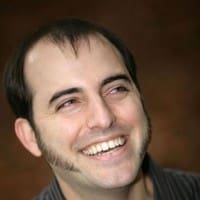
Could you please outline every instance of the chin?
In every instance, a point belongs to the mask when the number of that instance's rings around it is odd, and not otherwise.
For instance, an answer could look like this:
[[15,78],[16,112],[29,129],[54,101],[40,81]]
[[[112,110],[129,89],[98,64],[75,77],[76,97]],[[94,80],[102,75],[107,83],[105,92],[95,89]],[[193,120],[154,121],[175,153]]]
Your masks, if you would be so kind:
[[132,168],[128,170],[119,170],[115,173],[116,172],[111,172],[111,173],[100,177],[96,177],[96,184],[105,189],[114,189],[119,188],[126,187],[131,184],[132,184],[137,181],[138,174],[138,170]]

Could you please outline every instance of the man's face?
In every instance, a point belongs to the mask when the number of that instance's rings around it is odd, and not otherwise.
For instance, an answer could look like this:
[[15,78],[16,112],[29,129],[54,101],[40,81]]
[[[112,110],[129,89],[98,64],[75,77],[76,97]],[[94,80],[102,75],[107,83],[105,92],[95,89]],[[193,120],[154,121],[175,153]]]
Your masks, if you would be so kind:
[[28,54],[25,63],[25,72],[27,81],[33,95],[33,106],[34,120],[39,137],[39,145],[44,156],[48,161],[57,177],[69,184],[75,183],[94,187],[112,188],[124,186],[135,180],[140,168],[144,153],[146,150],[149,139],[148,124],[147,118],[144,112],[139,93],[131,79],[129,74],[118,51],[108,42],[103,38],[94,37],[90,37],[89,43],[85,41],[80,41],[77,56],[67,42],[64,46],[59,46],[46,41],[40,41]]

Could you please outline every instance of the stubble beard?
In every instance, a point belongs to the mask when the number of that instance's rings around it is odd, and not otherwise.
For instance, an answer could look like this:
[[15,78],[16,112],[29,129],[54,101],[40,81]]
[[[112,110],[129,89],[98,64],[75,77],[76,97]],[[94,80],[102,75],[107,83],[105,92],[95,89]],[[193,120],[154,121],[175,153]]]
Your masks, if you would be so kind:
[[[42,138],[41,135],[41,133],[37,127],[38,126],[34,126],[37,142],[38,145],[41,151],[43,156],[51,168],[57,168],[63,171],[79,172],[81,170],[77,167],[76,167],[74,163],[68,159],[64,158],[54,149],[50,148]],[[144,138],[138,155],[138,159],[140,159],[141,164],[147,151],[148,146],[151,140],[151,124],[150,119],[147,113],[145,112],[145,123]],[[113,130],[116,128],[112,127],[110,127],[108,132],[112,132],[112,128]],[[102,131],[104,132],[108,131],[106,130]]]

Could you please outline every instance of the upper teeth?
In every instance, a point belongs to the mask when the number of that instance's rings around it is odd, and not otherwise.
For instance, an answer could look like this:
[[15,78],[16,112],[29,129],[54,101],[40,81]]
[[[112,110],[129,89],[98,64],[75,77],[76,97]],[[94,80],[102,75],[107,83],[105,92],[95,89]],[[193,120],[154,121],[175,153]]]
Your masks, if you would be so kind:
[[110,149],[112,149],[122,145],[125,143],[125,139],[124,137],[120,137],[112,140],[110,140],[106,142],[99,143],[95,145],[93,145],[88,148],[84,150],[83,151],[84,154],[91,155],[95,155],[102,152],[107,151]]

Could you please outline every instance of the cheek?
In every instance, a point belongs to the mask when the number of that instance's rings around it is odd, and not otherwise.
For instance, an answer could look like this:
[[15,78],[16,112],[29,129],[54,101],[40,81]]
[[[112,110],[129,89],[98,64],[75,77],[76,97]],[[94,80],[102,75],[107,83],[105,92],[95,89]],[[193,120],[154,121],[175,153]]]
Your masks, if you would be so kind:
[[74,122],[68,121],[67,120],[60,117],[58,118],[50,117],[46,117],[48,118],[44,118],[37,121],[37,124],[36,124],[39,131],[42,139],[46,142],[47,145],[56,147],[58,146],[62,147],[66,149],[67,148],[71,149],[76,140],[79,130],[77,125],[75,124],[75,120]]
[[142,104],[138,101],[133,103],[133,101],[130,103],[125,105],[119,116],[122,117],[119,119],[123,120],[124,125],[125,125],[130,128],[129,129],[131,134],[131,140],[132,146],[134,150],[137,155],[140,155],[141,152],[143,147],[144,141],[146,141],[146,140],[148,136],[148,124],[145,112],[144,111]]
[[141,103],[138,98],[137,100],[129,99],[129,101],[127,101],[122,105],[119,106],[117,110],[116,108],[117,117],[124,121],[132,126],[135,124],[141,123],[144,120],[145,116],[145,115],[142,104]]

